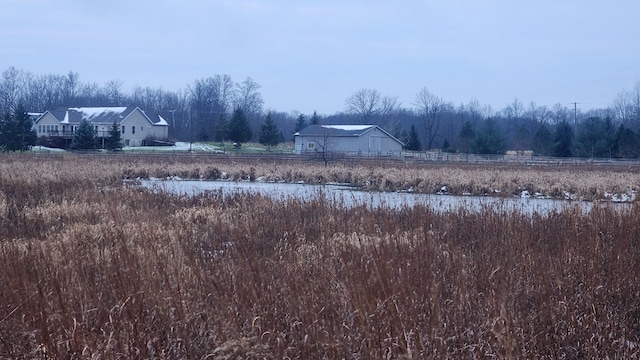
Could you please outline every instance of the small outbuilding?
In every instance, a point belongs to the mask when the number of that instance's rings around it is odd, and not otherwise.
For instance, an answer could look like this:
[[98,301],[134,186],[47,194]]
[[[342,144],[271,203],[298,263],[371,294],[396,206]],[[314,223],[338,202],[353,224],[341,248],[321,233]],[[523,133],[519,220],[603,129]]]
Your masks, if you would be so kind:
[[402,152],[403,143],[399,140],[377,125],[312,125],[294,134],[295,150],[296,154],[315,153],[340,153],[349,155],[372,156],[400,156]]

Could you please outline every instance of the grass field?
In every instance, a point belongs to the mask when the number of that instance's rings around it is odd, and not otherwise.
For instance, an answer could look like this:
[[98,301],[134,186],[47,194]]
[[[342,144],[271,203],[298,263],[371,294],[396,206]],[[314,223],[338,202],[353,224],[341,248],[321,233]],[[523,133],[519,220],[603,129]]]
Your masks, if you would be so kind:
[[411,189],[432,194],[446,184],[452,193],[515,195],[523,189],[562,196],[567,192],[586,199],[604,199],[604,194],[635,190],[639,184],[637,168],[462,166],[427,166],[331,164],[218,160],[214,157],[108,157],[55,154],[45,156],[0,154],[0,358],[167,358],[225,359],[338,358],[358,359],[483,358],[637,358],[640,353],[640,209],[636,203],[627,212],[599,206],[588,214],[572,210],[545,216],[499,213],[493,209],[440,213],[422,206],[397,210],[342,206],[319,199],[304,203],[293,199],[278,201],[246,193],[225,198],[215,193],[190,197],[151,192],[123,186],[123,179],[141,177],[217,178],[349,183],[377,190]]

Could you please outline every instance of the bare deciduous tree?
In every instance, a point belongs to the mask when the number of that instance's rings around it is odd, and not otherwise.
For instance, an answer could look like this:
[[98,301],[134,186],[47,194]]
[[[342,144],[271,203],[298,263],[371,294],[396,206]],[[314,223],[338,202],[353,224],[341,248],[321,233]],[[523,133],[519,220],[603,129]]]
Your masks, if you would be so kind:
[[259,124],[262,112],[263,102],[262,96],[259,90],[261,86],[251,78],[247,77],[242,83],[236,83],[234,105],[237,108],[242,109],[252,128],[254,135],[258,133]]
[[551,113],[552,111],[552,122],[553,124],[557,124],[563,122],[569,123],[573,123],[573,119],[570,116],[568,108],[559,103],[558,103],[554,105],[553,106]]
[[251,78],[247,77],[242,83],[237,83],[236,86],[235,107],[241,108],[246,114],[258,114],[262,112],[263,100],[259,90],[261,86]]
[[327,166],[330,160],[332,153],[332,149],[335,145],[335,142],[328,129],[323,128],[323,132],[321,136],[314,139],[315,147],[316,151],[320,153],[324,162],[325,166]]
[[63,93],[63,103],[67,106],[75,106],[79,105],[77,101],[79,91],[81,86],[80,81],[79,74],[71,71],[64,78],[62,93]]
[[469,102],[467,106],[468,115],[472,125],[475,126],[479,126],[483,118],[483,111],[482,107],[479,102],[476,98],[472,98]]
[[442,114],[446,111],[451,111],[453,106],[439,97],[433,94],[424,86],[417,94],[414,104],[417,112],[423,121],[427,143],[426,144],[426,149],[432,149],[436,137],[438,136],[441,125],[441,120]]
[[507,105],[506,112],[509,118],[512,118],[516,120],[520,119],[522,115],[524,108],[524,106],[521,101],[517,98],[515,98],[513,102]]
[[113,106],[119,106],[123,105],[124,99],[124,95],[121,90],[123,82],[120,80],[110,80],[103,87],[106,99],[106,105]]
[[30,109],[30,111],[39,112],[43,112],[48,109],[45,104],[46,94],[46,85],[45,77],[41,76],[39,77],[32,77],[27,84],[27,88],[23,102],[26,109]]
[[613,109],[615,115],[616,121],[627,127],[635,129],[640,129],[640,81],[638,81],[632,90],[624,90],[619,93],[614,100]]
[[637,129],[640,129],[640,81],[637,81],[633,89],[630,93],[631,115],[633,123]]
[[369,89],[361,89],[354,93],[345,100],[346,112],[357,116],[361,124],[374,124],[389,128],[391,131],[394,126],[386,123],[390,120],[390,115],[398,106],[397,98],[393,97],[382,96],[377,90]]
[[614,107],[615,116],[617,121],[625,126],[629,126],[632,116],[632,106],[630,93],[627,91],[623,91],[618,94],[614,100],[613,109]]
[[215,123],[220,117],[229,115],[233,93],[233,83],[229,75],[216,75],[215,76],[197,80],[192,84],[188,86],[190,109],[192,113],[192,130],[207,134],[208,135],[215,134]]
[[13,112],[23,95],[25,89],[24,84],[26,84],[31,76],[31,74],[21,70],[19,70],[12,66],[2,72],[2,76],[0,80],[0,110],[2,114]]
[[529,118],[533,122],[541,124],[545,124],[548,123],[552,116],[551,111],[545,106],[537,106],[536,102],[531,101],[525,112],[522,116]]

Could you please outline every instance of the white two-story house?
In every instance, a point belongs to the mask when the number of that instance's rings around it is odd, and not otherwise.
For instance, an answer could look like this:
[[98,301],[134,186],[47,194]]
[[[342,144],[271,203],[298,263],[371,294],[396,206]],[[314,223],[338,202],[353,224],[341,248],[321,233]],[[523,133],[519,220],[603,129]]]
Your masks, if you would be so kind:
[[37,118],[34,125],[38,137],[62,138],[65,142],[70,143],[78,126],[82,120],[87,120],[94,126],[97,138],[101,140],[109,136],[109,132],[115,121],[120,130],[123,146],[143,146],[150,140],[168,140],[168,122],[158,114],[144,111],[137,107],[83,107],[81,108],[66,108],[47,111]]

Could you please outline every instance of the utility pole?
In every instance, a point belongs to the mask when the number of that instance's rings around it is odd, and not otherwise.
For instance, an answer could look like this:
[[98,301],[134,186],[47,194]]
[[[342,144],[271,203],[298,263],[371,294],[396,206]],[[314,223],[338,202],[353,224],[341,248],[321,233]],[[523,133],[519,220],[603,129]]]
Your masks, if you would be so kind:
[[174,130],[175,128],[175,114],[176,110],[169,110],[169,111],[172,115],[172,120]]
[[574,102],[570,104],[573,104],[574,106],[574,132],[578,131],[577,130],[577,102]]

